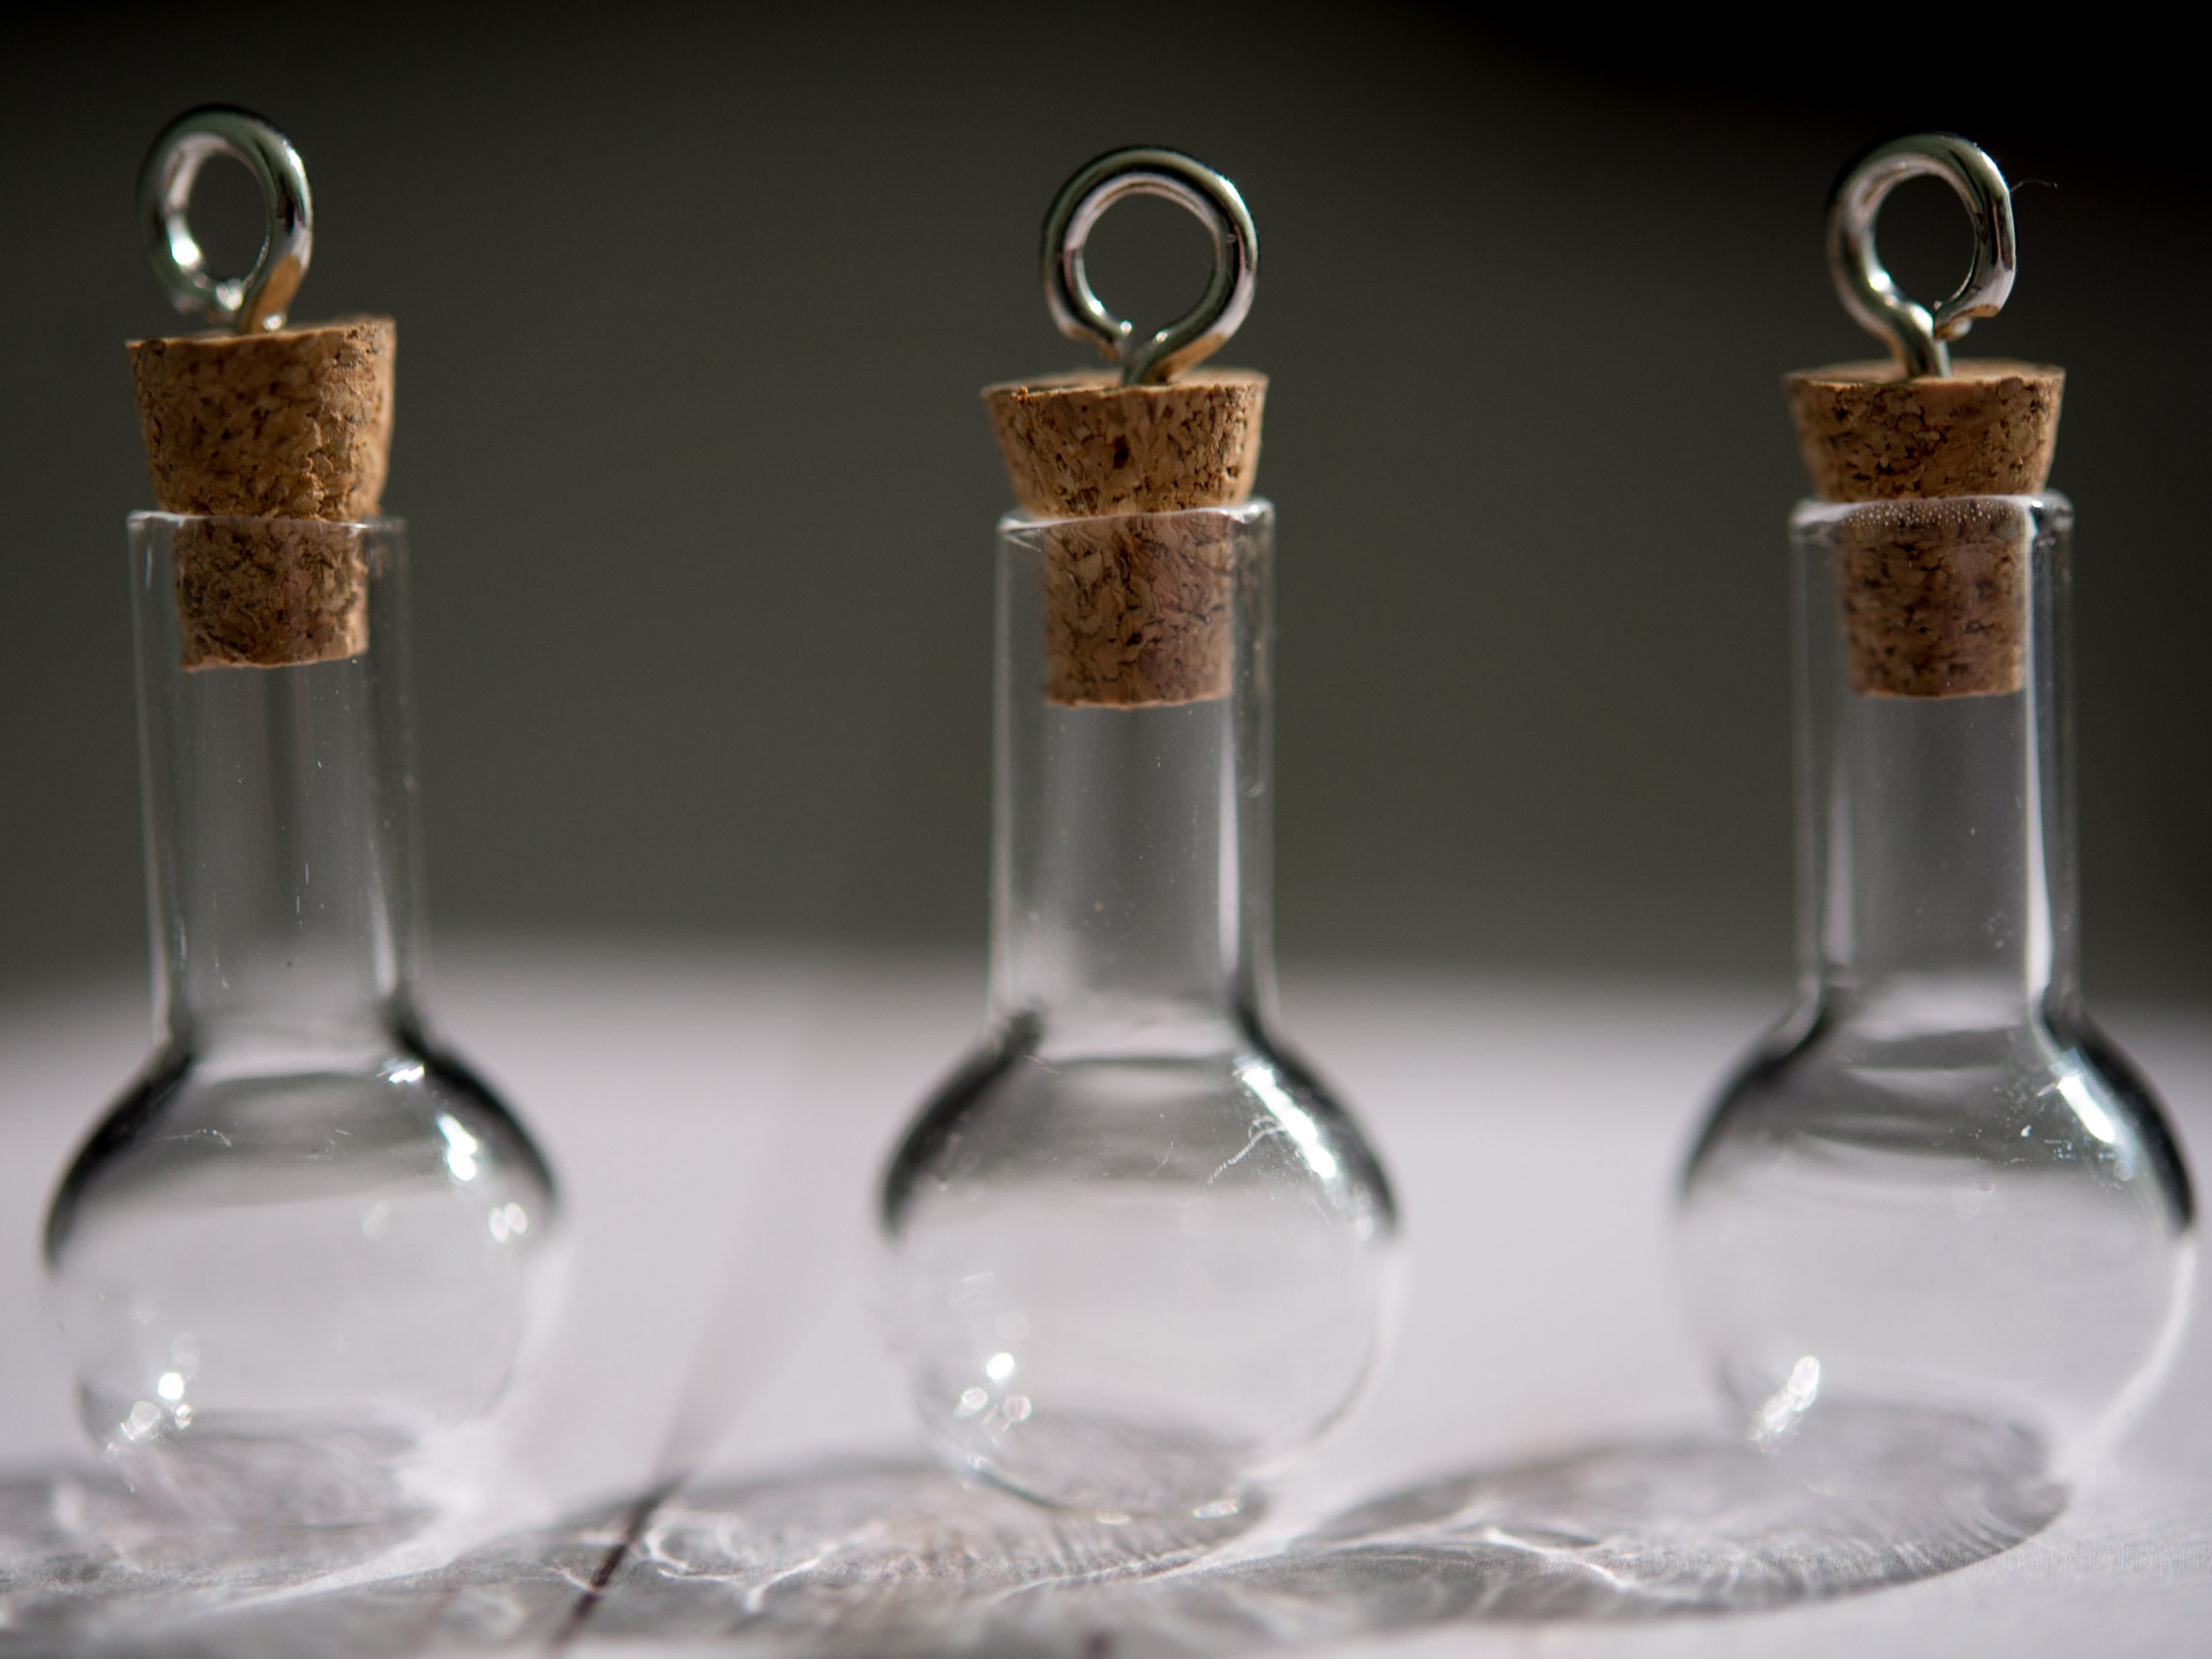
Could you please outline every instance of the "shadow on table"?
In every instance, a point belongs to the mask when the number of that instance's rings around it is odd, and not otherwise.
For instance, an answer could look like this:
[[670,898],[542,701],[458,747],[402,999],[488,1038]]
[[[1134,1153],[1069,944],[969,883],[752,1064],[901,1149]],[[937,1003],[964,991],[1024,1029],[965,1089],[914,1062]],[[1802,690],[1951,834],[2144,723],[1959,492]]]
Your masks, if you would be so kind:
[[[2031,1436],[1963,1417],[1865,1412],[1831,1417],[1776,1454],[1708,1440],[1629,1444],[1433,1481],[1362,1504],[1288,1540],[1260,1547],[1248,1537],[1256,1515],[1177,1522],[1050,1511],[915,1463],[820,1466],[777,1479],[690,1489],[498,1541],[433,1572],[302,1593],[264,1584],[227,1608],[168,1607],[156,1635],[121,1580],[88,1593],[74,1619],[51,1591],[41,1603],[44,1652],[147,1653],[396,1655],[428,1651],[553,1650],[602,1638],[841,1655],[1189,1656],[1482,1620],[1621,1620],[1763,1608],[1929,1577],[1997,1554],[2041,1530],[2064,1503]],[[19,1629],[14,1531],[0,1577],[0,1653]]]
[[186,1521],[144,1504],[112,1478],[81,1471],[0,1475],[0,1652],[52,1651],[58,1638],[88,1636],[107,1624],[132,1630],[313,1585],[383,1555],[420,1528],[416,1516],[373,1526],[238,1528]]

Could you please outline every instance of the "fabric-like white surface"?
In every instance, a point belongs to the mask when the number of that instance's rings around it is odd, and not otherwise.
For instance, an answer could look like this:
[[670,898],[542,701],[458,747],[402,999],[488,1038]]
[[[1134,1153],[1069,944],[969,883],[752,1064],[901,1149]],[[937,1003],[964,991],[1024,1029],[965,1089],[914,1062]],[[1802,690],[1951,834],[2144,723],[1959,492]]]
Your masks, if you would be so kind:
[[[630,949],[552,940],[483,944],[445,952],[429,998],[438,1027],[501,1088],[539,1135],[563,1182],[574,1259],[568,1316],[513,1419],[532,1485],[501,1493],[502,1524],[541,1520],[678,1473],[728,1480],[860,1455],[912,1455],[915,1443],[866,1310],[873,1182],[888,1146],[921,1095],[975,1034],[982,973],[973,960]],[[1276,1495],[1269,1526],[1280,1530],[1430,1479],[1711,1425],[1713,1409],[1701,1363],[1677,1320],[1666,1245],[1667,1210],[1680,1158],[1711,1086],[1781,1000],[1694,986],[1530,984],[1348,971],[1289,978],[1283,1030],[1359,1110],[1399,1187],[1413,1262],[1396,1356],[1362,1414]],[[1340,1644],[1333,1652],[1637,1653],[2177,1653],[2212,1648],[2212,1431],[2199,1405],[2212,1382],[2212,1333],[2198,1317],[2166,1388],[2105,1473],[2047,1531],[1986,1562],[1903,1587],[1754,1613],[1611,1623],[1585,1619],[1454,1621]],[[144,1049],[143,989],[117,984],[16,998],[0,1020],[0,1468],[15,1474],[89,1465],[37,1281],[37,1235],[48,1189],[71,1148]],[[2187,1143],[2212,1144],[2212,1020],[2105,1009],[2106,1024],[2161,1089]],[[680,1642],[587,1638],[582,1651],[679,1652]]]

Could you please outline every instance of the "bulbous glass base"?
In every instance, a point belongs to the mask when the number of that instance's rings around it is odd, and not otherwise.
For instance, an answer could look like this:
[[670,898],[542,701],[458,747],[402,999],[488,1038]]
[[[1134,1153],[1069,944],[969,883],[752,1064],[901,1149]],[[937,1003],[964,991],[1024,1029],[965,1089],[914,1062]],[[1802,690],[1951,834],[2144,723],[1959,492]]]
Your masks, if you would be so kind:
[[82,1417],[95,1442],[133,1488],[198,1512],[312,1524],[374,1520],[422,1501],[421,1477],[452,1436],[489,1411],[507,1389],[543,1297],[555,1208],[547,1168],[507,1110],[467,1073],[403,1041],[377,1059],[343,1066],[252,1071],[188,1054],[158,1065],[95,1131],[64,1179],[49,1217],[46,1252],[55,1309],[77,1376]]
[[2039,1021],[2014,1029],[1919,1032],[1820,1020],[1750,1065],[1726,1091],[1693,1154],[1684,1182],[1679,1231],[1680,1269],[1694,1318],[1755,1438],[1778,1441],[1825,1402],[1843,1399],[1960,1410],[2021,1427],[2039,1437],[2062,1474],[2104,1443],[2154,1387],[2179,1336],[2193,1272],[2192,1196],[2173,1139],[2156,1101],[2107,1043],[2086,1030],[2069,1035]]
[[1351,1407],[1376,1364],[1394,1276],[1396,1218],[1386,1181],[1353,1121],[1304,1073],[1255,1042],[1198,1057],[1055,1056],[1019,1033],[948,1082],[908,1133],[888,1170],[884,1197],[886,1310],[924,1431],[948,1461],[1022,1493],[1054,1504],[1135,1514],[1232,1514],[1250,1481],[1316,1440]]

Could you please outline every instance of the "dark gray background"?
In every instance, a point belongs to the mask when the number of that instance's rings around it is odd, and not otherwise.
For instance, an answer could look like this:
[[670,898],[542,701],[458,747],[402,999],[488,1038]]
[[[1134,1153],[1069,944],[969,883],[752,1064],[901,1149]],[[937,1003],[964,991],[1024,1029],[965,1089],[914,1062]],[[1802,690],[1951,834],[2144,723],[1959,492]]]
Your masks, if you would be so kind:
[[[131,960],[143,930],[123,514],[148,495],[119,341],[174,327],[142,262],[131,204],[139,155],[169,114],[210,99],[258,106],[292,134],[313,170],[319,234],[299,318],[386,309],[401,319],[398,434],[389,506],[412,521],[433,913],[439,926],[951,943],[981,941],[987,830],[990,528],[1006,496],[975,388],[1083,361],[1048,325],[1036,284],[1036,226],[1062,177],[1114,143],[1173,143],[1230,172],[1253,204],[1267,253],[1257,307],[1226,358],[1273,375],[1261,486],[1280,507],[1279,931],[1287,951],[1552,971],[1784,974],[1790,927],[1784,518],[1802,486],[1778,375],[1875,349],[1839,312],[1821,261],[1821,209],[1836,170],[1862,143],[1911,124],[1969,131],[2020,180],[2021,283],[1971,349],[2063,362],[2071,373],[2056,483],[2077,499],[2081,818],[2091,986],[2167,999],[2212,995],[2212,706],[2202,643],[2212,583],[2192,496],[2208,436],[2205,194],[2179,63],[2088,37],[1988,43],[1905,72],[1872,36],[1585,33],[1382,4],[1348,10],[811,8],[793,14],[632,5],[604,18],[299,8],[216,27],[199,12],[91,11],[0,40],[6,291],[0,337],[0,977],[16,982]],[[1157,323],[1197,291],[1203,244],[1170,207],[1135,203],[1101,229],[1092,266],[1107,299]],[[1884,247],[1911,287],[1932,299],[1964,268],[1965,229],[1940,186],[1912,185],[1884,217]],[[215,245],[250,254],[247,186],[210,168],[203,200]]]

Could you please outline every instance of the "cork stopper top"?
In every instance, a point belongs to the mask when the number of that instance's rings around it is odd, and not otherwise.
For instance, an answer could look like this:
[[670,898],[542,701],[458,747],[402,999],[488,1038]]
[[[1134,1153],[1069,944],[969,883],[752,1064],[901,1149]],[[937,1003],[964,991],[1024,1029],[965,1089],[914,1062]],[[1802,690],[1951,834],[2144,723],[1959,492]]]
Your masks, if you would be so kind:
[[[1196,368],[1237,331],[1254,301],[1258,256],[1256,228],[1238,191],[1225,176],[1181,151],[1136,146],[1109,152],[1077,169],[1058,192],[1044,222],[1042,270],[1048,310],[1061,332],[1094,345],[1120,365],[1120,372],[1062,374],[987,387],[982,393],[1017,502],[1033,516],[1059,519],[1164,513],[1242,504],[1252,495],[1267,378],[1250,370]],[[1086,239],[1108,208],[1134,194],[1174,200],[1197,217],[1214,243],[1214,259],[1206,291],[1189,312],[1148,337],[1108,310],[1091,287],[1085,265]]]
[[382,504],[392,428],[396,325],[389,317],[362,317],[324,325],[248,334],[208,333],[129,342],[126,347],[155,503],[165,512],[350,521],[373,517]]
[[2038,493],[2046,486],[2051,468],[2064,380],[2062,368],[2005,360],[1960,360],[1953,362],[1947,375],[1901,379],[1894,363],[1850,363],[1792,374],[1784,378],[1800,444],[1815,495],[1824,501],[1841,502]]
[[[2015,282],[2017,242],[2009,187],[1996,162],[1973,143],[1954,133],[1911,134],[1869,147],[1846,170],[1830,200],[1827,253],[1838,297],[1854,319],[1891,346],[1893,362],[1849,363],[1787,375],[1784,380],[1802,453],[1816,494],[1825,501],[1852,502],[2036,493],[2048,483],[2064,374],[2056,368],[2004,360],[1951,362],[1948,342],[2002,310]],[[1939,179],[1955,192],[1973,231],[1972,264],[1959,289],[1938,304],[1925,307],[1906,297],[1881,263],[1875,242],[1876,217],[1896,185],[1916,176]]]
[[[1243,505],[1255,487],[1267,377],[1246,369],[1196,368],[1236,331],[1251,305],[1258,258],[1256,232],[1236,186],[1218,173],[1179,151],[1134,147],[1097,157],[1063,185],[1045,219],[1042,270],[1048,308],[1060,331],[1097,346],[1121,372],[1063,374],[988,386],[982,394],[1015,498],[1025,513],[1045,522],[1036,533],[1043,700],[1058,707],[1131,709],[1186,704],[1231,696],[1236,683],[1246,544],[1226,516],[1191,511]],[[1214,240],[1215,261],[1206,293],[1188,313],[1147,337],[1107,310],[1090,285],[1083,256],[1089,232],[1109,206],[1134,193],[1174,199],[1198,217]]]
[[[2051,473],[2064,376],[2058,368],[2004,360],[1951,361],[1948,343],[2002,307],[2014,283],[2017,250],[2008,185],[1991,158],[1957,134],[1929,133],[1894,139],[1868,150],[1848,169],[1830,204],[1829,257],[1839,298],[1855,319],[1893,347],[1894,362],[1837,365],[1784,378],[1801,447],[1816,494],[1825,501],[1854,506],[1826,526],[1848,684],[1859,696],[1923,700],[2016,695],[2026,684],[2034,524],[2012,497],[2042,491]],[[1975,236],[1972,264],[1958,290],[1933,307],[1908,300],[1881,264],[1875,243],[1875,216],[1891,189],[1915,175],[1943,179],[1965,206]]]
[[[161,510],[180,517],[168,540],[180,665],[185,671],[293,668],[356,658],[369,650],[371,565],[361,521],[378,514],[389,465],[397,327],[388,317],[361,317],[315,327],[284,328],[285,312],[307,268],[313,244],[313,202],[303,161],[281,132],[251,111],[210,105],[185,112],[158,134],[140,173],[140,222],[154,275],[179,309],[197,313],[226,331],[126,342],[126,350],[155,499]],[[268,215],[263,246],[252,270],[238,279],[219,279],[210,272],[188,219],[192,187],[205,161],[218,155],[237,161],[258,183]]]
[[1165,383],[1123,386],[1106,374],[1077,374],[988,386],[982,393],[1016,501],[1026,513],[1040,517],[1064,518],[1173,511],[1240,504],[1250,497],[1255,483],[1267,377],[1248,369],[1206,368]]
[[[126,348],[156,505],[174,514],[357,521],[378,512],[389,465],[396,329],[389,317],[357,317],[317,327],[284,327],[286,311],[308,268],[313,246],[313,200],[304,161],[283,133],[251,110],[206,105],[179,115],[157,135],[143,167],[138,188],[141,230],[154,275],[173,304],[223,331],[128,342]],[[205,161],[218,155],[239,163],[258,185],[266,214],[263,245],[252,269],[241,277],[222,280],[210,272],[190,222],[190,198]]]

